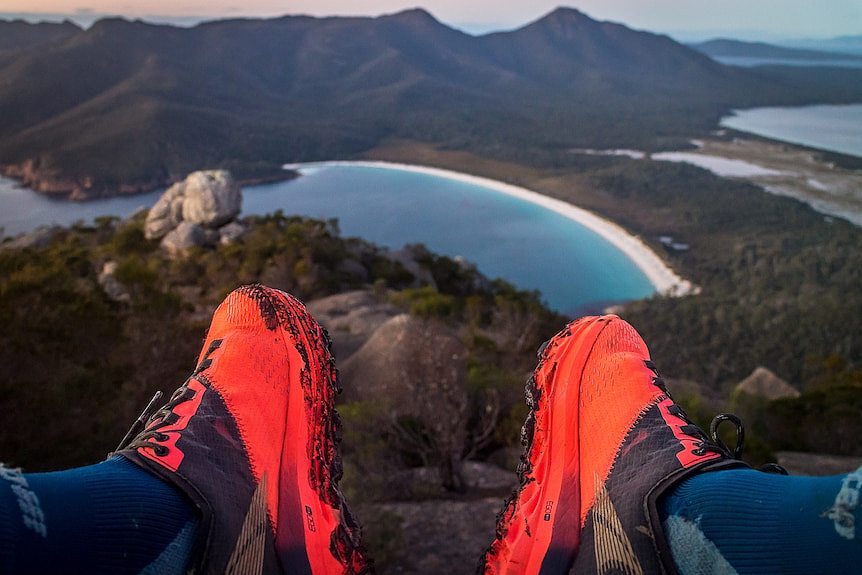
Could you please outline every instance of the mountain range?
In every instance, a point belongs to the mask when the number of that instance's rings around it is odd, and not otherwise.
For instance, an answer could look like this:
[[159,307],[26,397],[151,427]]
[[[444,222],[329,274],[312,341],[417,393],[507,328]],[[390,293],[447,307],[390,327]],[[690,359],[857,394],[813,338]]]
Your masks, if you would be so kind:
[[[668,148],[710,130],[729,109],[742,106],[862,102],[862,71],[838,75],[831,70],[743,69],[725,66],[667,37],[594,20],[574,9],[561,8],[517,30],[474,36],[449,28],[419,8],[376,18],[315,18],[303,16],[215,21],[184,28],[105,18],[84,31],[70,24],[21,27],[19,23],[0,23],[0,35],[8,46],[0,52],[0,164],[4,173],[42,191],[85,197],[148,190],[178,179],[193,169],[216,167],[232,168],[241,180],[276,177],[283,163],[354,156],[391,137],[419,140],[517,159],[522,154],[582,147]],[[18,24],[15,40],[5,31]]]
[[31,23],[21,20],[0,21],[0,53],[17,51],[61,41],[82,31],[80,27],[68,20],[61,23]]

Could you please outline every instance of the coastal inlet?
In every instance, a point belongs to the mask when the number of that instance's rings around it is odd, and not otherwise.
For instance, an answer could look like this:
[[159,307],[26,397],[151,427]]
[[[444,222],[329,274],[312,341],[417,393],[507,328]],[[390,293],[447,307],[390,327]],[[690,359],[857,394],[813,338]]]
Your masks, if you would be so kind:
[[[361,237],[396,250],[407,244],[423,243],[436,252],[473,262],[486,276],[502,278],[523,289],[538,290],[553,309],[570,315],[597,312],[608,306],[649,296],[657,292],[683,294],[693,290],[692,286],[674,274],[645,244],[615,225],[571,205],[500,182],[432,169],[386,164],[356,163],[296,165],[303,177],[284,182],[245,188],[241,215],[264,214],[280,210],[286,213],[326,219],[337,218],[343,235]],[[139,208],[153,205],[160,194],[105,199],[82,203],[59,201],[16,188],[7,180],[0,184],[0,225],[8,236],[53,223],[68,225],[77,220],[89,221],[100,215],[127,216]]]

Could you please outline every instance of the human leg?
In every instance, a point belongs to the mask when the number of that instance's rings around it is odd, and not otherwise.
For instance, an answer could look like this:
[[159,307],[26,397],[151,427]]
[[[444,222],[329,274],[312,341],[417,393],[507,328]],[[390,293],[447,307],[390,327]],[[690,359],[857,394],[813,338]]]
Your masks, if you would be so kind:
[[862,535],[856,528],[862,482],[862,469],[850,474],[824,477],[789,476],[763,473],[750,469],[736,469],[695,475],[669,491],[661,503],[662,522],[677,568],[682,575],[732,574],[745,575],[776,573],[786,574],[837,573],[852,572],[851,566],[862,566]]
[[0,573],[33,574],[58,572],[104,574],[162,573],[166,575],[185,573],[198,523],[196,510],[190,501],[172,486],[121,457],[115,457],[99,464],[59,472],[24,474],[15,469],[0,467]]
[[[216,311],[195,371],[166,404],[131,430],[110,461],[100,466],[120,466],[136,473],[144,472],[192,504],[197,520],[193,548],[187,567],[201,573],[368,573],[371,568],[359,544],[359,532],[338,488],[341,469],[337,448],[339,422],[333,406],[338,384],[327,335],[298,300],[277,290],[254,284],[232,292]],[[72,532],[77,522],[92,521],[92,508],[80,517],[65,515],[63,529]],[[56,481],[35,498],[62,497],[66,487]],[[16,475],[17,489],[33,504],[32,490]],[[0,531],[0,554],[14,542]],[[30,510],[27,517],[39,530],[39,513]],[[43,478],[25,476],[26,484],[43,483]],[[78,551],[87,551],[99,543],[92,540]],[[51,534],[56,528],[50,521],[42,526]],[[51,520],[43,508],[42,519]]]
[[[680,554],[693,553],[704,558],[711,548],[681,547],[680,517],[691,519],[707,504],[687,496],[700,491],[700,482],[720,478],[727,488],[740,479],[762,484],[766,490],[781,484],[785,505],[795,500],[788,478],[752,471],[722,444],[691,423],[682,409],[673,402],[640,336],[626,323],[615,316],[578,319],[540,349],[540,362],[526,391],[531,410],[523,432],[525,451],[519,471],[521,485],[499,515],[496,538],[482,559],[481,571],[489,574],[622,573],[636,575],[680,572],[684,575],[700,575],[703,571],[678,571]],[[817,491],[834,495],[835,480],[818,485]],[[741,511],[752,490],[735,493]],[[823,511],[848,521],[845,507]],[[734,517],[740,524],[746,521],[745,513]],[[710,500],[717,508],[720,499]],[[725,499],[735,494],[723,492]]]

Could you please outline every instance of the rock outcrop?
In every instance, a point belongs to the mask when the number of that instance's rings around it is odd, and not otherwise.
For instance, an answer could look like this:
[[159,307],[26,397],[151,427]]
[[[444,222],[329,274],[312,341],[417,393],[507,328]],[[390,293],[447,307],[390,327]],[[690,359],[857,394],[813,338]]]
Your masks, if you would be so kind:
[[144,233],[147,239],[155,239],[162,238],[179,225],[182,220],[182,211],[184,200],[184,183],[180,182],[168,188],[150,210],[145,223]]
[[[387,403],[392,412],[422,419],[435,419],[439,413],[447,413],[454,419],[467,402],[465,385],[463,379],[466,373],[467,352],[463,343],[451,329],[439,322],[423,320],[408,314],[400,314],[382,324],[359,350],[341,364],[341,373],[345,389],[345,398]],[[443,407],[453,408],[453,412],[443,411]]]
[[212,245],[213,241],[208,241],[207,235],[201,226],[193,222],[181,221],[177,227],[173,229],[164,236],[161,243],[162,248],[171,256],[180,256],[190,248],[208,245]]
[[334,353],[340,365],[344,361],[365,344],[377,329],[389,320],[403,312],[369,290],[357,290],[311,301],[307,305],[312,314],[329,332],[333,339]]
[[761,366],[756,368],[748,377],[738,384],[734,390],[734,396],[743,393],[749,396],[766,399],[770,401],[783,398],[794,398],[799,397],[800,392],[788,383],[766,368]]
[[346,400],[373,402],[394,424],[391,428],[403,448],[420,454],[423,459],[437,462],[442,486],[450,491],[463,491],[466,487],[462,474],[463,456],[468,445],[469,401],[466,378],[468,352],[457,334],[442,322],[402,314],[391,319],[381,326],[360,350],[343,363],[342,374]]
[[63,229],[58,226],[40,226],[32,232],[21,234],[9,240],[0,243],[0,248],[17,250],[18,249],[37,249],[47,246],[53,240],[54,236]]
[[219,242],[224,245],[228,245],[237,241],[248,231],[248,228],[243,224],[237,221],[233,221],[223,226],[218,229],[219,237]]
[[212,246],[218,243],[228,244],[238,240],[246,231],[245,226],[233,220],[240,214],[242,198],[241,189],[229,172],[222,170],[193,172],[183,181],[175,184],[167,190],[150,210],[145,223],[144,233],[147,239],[162,239],[162,246],[171,256],[180,256],[192,247]]
[[231,221],[240,213],[242,197],[241,190],[229,172],[222,170],[216,171],[201,171],[190,174],[183,183],[184,189],[184,201],[182,207],[182,216],[184,221],[196,223],[209,228],[217,228]]
[[104,263],[103,267],[98,276],[98,282],[105,293],[111,300],[119,302],[129,302],[131,297],[126,287],[117,279],[115,275],[118,268],[118,263],[114,261],[109,261]]
[[[392,564],[386,572],[419,575],[437,575],[441,573],[461,574],[474,572],[477,559],[483,553],[494,536],[495,515],[500,512],[502,496],[470,500],[435,500],[412,502],[384,503],[377,506],[379,510],[395,515],[399,520],[402,543],[399,547],[402,552],[390,560]],[[368,526],[369,531],[376,531],[379,526]]]

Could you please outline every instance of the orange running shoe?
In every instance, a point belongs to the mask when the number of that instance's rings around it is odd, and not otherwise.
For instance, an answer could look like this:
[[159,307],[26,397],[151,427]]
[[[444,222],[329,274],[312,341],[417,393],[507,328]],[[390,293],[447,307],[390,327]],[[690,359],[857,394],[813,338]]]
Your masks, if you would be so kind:
[[650,358],[646,345],[634,329],[615,315],[583,318],[570,324],[540,349],[540,362],[527,386],[527,401],[532,409],[521,434],[525,449],[519,468],[520,485],[498,516],[497,534],[479,569],[489,575],[563,574],[640,575],[676,572],[661,526],[655,502],[669,488],[695,472],[745,465],[734,459],[724,446],[709,440],[705,433],[688,421],[684,411],[672,401]]
[[204,573],[320,575],[369,573],[371,568],[359,544],[359,531],[337,486],[342,468],[337,450],[339,421],[333,405],[337,390],[337,374],[329,348],[328,336],[299,301],[280,291],[253,284],[232,292],[215,312],[196,370],[161,409],[148,418],[149,406],[124,439],[117,452],[183,491],[199,507],[201,518],[193,572]]

